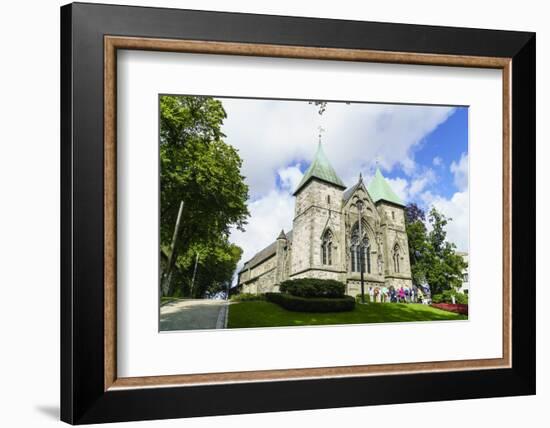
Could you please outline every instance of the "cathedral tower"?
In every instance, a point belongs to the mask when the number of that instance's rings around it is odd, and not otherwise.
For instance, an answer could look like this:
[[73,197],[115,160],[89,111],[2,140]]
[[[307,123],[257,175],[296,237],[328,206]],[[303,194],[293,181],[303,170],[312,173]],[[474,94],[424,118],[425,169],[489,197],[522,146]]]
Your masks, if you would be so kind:
[[395,287],[408,286],[412,286],[407,234],[405,227],[405,215],[404,204],[391,188],[378,167],[375,176],[368,187],[368,191],[372,199],[375,203],[381,222],[380,226],[382,231],[383,240],[385,249],[384,271],[387,286],[393,285]]
[[324,152],[321,141],[319,144],[315,156],[312,162],[294,193],[295,198],[295,214],[293,222],[293,244],[290,271],[290,277],[316,277],[336,279],[342,279],[342,268],[345,255],[342,247],[344,232],[341,210],[343,193],[345,186],[329,162]]

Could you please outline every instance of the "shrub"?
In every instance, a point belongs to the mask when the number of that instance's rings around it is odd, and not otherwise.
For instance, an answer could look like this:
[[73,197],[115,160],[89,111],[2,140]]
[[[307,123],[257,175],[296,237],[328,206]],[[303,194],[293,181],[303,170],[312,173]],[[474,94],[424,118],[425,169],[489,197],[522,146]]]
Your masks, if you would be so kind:
[[460,304],[468,304],[468,294],[462,293],[452,290],[445,290],[443,293],[432,296],[432,303],[452,303],[452,296],[454,295],[455,299],[455,303]]
[[265,300],[265,298],[264,294],[243,293],[240,294],[232,295],[231,300],[234,301],[254,301]]
[[280,286],[280,291],[294,296],[308,298],[314,297],[337,298],[344,297],[345,293],[345,284],[335,280],[330,280],[310,278],[302,278],[304,279],[299,279],[283,281]]
[[437,294],[432,296],[432,302],[435,303],[440,303],[444,302],[444,298],[442,294]]
[[455,297],[456,303],[464,305],[466,305],[469,303],[468,294],[464,293],[458,293]]
[[346,296],[338,298],[314,297],[300,297],[285,293],[266,293],[265,296],[268,301],[275,303],[287,310],[301,312],[341,312],[354,310],[355,305],[355,299],[350,296]]

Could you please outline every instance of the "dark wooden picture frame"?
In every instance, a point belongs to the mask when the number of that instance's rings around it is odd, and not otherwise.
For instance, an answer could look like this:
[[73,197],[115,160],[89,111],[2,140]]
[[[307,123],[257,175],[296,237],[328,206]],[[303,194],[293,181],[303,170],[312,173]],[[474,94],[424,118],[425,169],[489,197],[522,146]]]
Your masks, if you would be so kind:
[[[335,407],[535,394],[535,35],[531,33],[256,15],[72,3],[61,8],[61,215],[61,419],[74,424]],[[499,359],[320,368],[137,378],[116,378],[116,50],[130,49],[221,54],[494,68],[503,70],[503,357]]]

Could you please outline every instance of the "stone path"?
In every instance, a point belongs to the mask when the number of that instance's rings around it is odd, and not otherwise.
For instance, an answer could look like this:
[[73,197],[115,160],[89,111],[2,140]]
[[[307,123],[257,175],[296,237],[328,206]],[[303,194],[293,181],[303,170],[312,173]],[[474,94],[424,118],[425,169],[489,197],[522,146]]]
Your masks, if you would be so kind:
[[160,309],[160,331],[212,329],[226,328],[227,322],[228,302],[224,300],[196,299],[183,299],[163,305]]

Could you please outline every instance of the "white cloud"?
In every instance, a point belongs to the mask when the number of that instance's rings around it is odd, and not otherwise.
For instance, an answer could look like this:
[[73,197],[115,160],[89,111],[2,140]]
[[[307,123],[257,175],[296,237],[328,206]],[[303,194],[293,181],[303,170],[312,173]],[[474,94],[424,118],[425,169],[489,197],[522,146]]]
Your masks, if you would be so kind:
[[425,189],[436,181],[436,175],[432,169],[424,169],[422,172],[415,174],[413,178],[407,179],[399,177],[393,178],[385,178],[392,189],[400,198],[405,203],[412,202],[419,198],[421,194]]
[[303,174],[300,169],[300,165],[299,164],[277,171],[281,182],[281,187],[288,190],[292,192],[296,189],[300,182],[303,176]]
[[468,251],[469,247],[469,197],[468,190],[457,192],[449,199],[427,192],[422,193],[422,197],[427,206],[435,206],[437,210],[441,212],[447,217],[452,219],[446,226],[448,241],[454,243],[459,251]]
[[468,155],[464,152],[458,161],[453,161],[450,166],[450,170],[453,175],[454,183],[459,191],[455,192],[449,199],[427,190],[420,194],[420,198],[428,210],[433,206],[447,217],[452,219],[447,225],[447,240],[454,243],[460,251],[469,251],[469,202],[468,179]]
[[428,186],[435,182],[436,178],[434,171],[430,169],[427,169],[421,174],[413,179],[409,188],[409,200],[415,197]]
[[316,151],[318,126],[322,125],[327,131],[323,136],[324,150],[336,171],[347,186],[356,182],[359,171],[372,171],[377,160],[382,169],[388,171],[399,165],[409,175],[415,174],[414,151],[426,136],[451,115],[454,109],[449,107],[429,106],[330,103],[324,115],[320,116],[316,107],[305,102],[234,99],[221,99],[228,115],[222,130],[227,136],[226,141],[238,149],[243,160],[243,174],[246,178],[253,199],[270,191],[273,187],[277,170],[300,161],[309,162]]
[[441,157],[437,156],[435,156],[432,161],[433,165],[436,166],[441,166],[443,163],[443,159]]
[[454,176],[454,182],[456,186],[459,190],[463,190],[467,189],[468,185],[468,155],[464,152],[458,162],[453,161],[450,166],[450,170]]
[[389,178],[385,178],[392,189],[403,202],[408,202],[409,198],[409,182],[405,179],[398,177],[393,179]]
[[282,189],[273,189],[263,196],[249,203],[248,207],[251,215],[245,232],[233,229],[229,240],[244,249],[238,269],[256,253],[274,241],[282,229],[288,232],[292,227],[292,220],[294,216],[294,199],[292,193],[303,176],[297,165],[281,169],[276,172],[283,186]]

